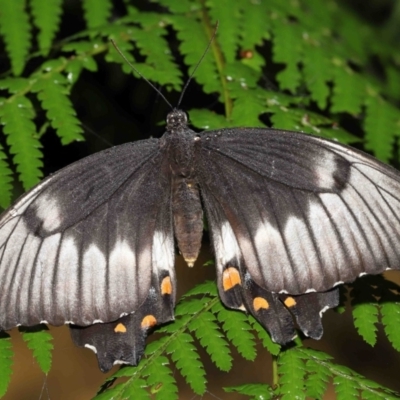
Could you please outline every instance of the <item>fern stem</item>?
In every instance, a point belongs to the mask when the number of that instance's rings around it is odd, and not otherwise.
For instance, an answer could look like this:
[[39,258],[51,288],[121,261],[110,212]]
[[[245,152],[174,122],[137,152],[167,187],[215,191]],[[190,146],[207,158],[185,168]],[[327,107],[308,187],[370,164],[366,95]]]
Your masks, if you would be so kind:
[[[217,69],[221,82],[223,96],[224,100],[225,114],[227,120],[230,120],[232,112],[233,105],[232,100],[229,95],[228,85],[225,77],[223,71],[225,67],[225,62],[223,54],[216,38],[211,45],[212,51],[214,56]],[[213,30],[215,29],[210,20],[206,5],[205,0],[201,0],[200,2],[202,6],[202,21],[206,31],[208,38],[212,38]]]
[[274,389],[278,387],[279,383],[278,366],[278,356],[276,356],[272,355],[272,377],[273,379],[272,386]]

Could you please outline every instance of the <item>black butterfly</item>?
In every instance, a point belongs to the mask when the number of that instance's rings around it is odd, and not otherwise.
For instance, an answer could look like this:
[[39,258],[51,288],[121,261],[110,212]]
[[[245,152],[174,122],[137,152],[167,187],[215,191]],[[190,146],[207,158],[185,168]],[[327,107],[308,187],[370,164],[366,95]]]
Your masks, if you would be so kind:
[[7,330],[19,325],[29,326],[44,322],[54,325],[70,324],[74,343],[95,350],[102,372],[119,363],[137,364],[143,352],[149,328],[173,319],[176,287],[174,267],[174,235],[181,252],[190,267],[194,264],[200,249],[203,226],[203,207],[206,213],[215,254],[220,297],[226,306],[247,311],[254,315],[270,333],[274,341],[284,345],[295,337],[293,314],[303,334],[319,340],[323,331],[321,321],[322,312],[338,304],[338,285],[366,274],[376,274],[388,269],[400,267],[400,173],[361,152],[331,141],[295,132],[250,128],[226,129],[196,133],[188,128],[186,113],[175,109],[167,117],[166,134],[160,139],[151,139],[118,146],[95,154],[69,166],[46,179],[22,197],[0,217],[0,329]]

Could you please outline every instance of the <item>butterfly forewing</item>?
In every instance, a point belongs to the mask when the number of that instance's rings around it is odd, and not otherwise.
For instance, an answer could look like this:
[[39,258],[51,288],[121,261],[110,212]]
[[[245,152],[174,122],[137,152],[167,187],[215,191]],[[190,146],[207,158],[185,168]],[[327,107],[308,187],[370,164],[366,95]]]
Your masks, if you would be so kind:
[[98,322],[108,322],[139,309],[151,292],[152,275],[169,274],[174,295],[175,288],[172,222],[170,199],[170,179],[166,158],[159,149],[158,142],[150,140],[121,146],[97,154],[72,165],[53,175],[19,200],[3,217],[0,229],[0,247],[1,255],[0,272],[3,289],[0,295],[0,325],[2,329],[8,329],[17,325],[32,325],[45,321],[54,325],[69,323],[85,326]]
[[201,190],[204,194],[206,210],[214,207],[213,202],[218,203],[236,239],[239,251],[250,274],[257,284],[272,292],[286,292],[292,294],[300,294],[312,291],[326,291],[341,282],[353,280],[362,273],[378,273],[390,268],[399,268],[400,254],[396,246],[400,239],[400,225],[398,217],[400,210],[400,177],[394,170],[363,154],[328,141],[297,133],[262,129],[234,130],[205,133],[202,137],[203,144],[199,161],[199,177]]

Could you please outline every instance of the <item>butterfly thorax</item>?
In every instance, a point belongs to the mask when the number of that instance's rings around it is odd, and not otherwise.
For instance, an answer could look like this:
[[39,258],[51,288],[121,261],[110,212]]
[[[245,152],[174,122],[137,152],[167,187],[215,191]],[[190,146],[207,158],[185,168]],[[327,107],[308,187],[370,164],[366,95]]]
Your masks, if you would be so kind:
[[192,267],[196,260],[200,250],[203,227],[203,213],[201,205],[199,189],[195,173],[195,165],[194,161],[195,151],[195,137],[198,135],[187,126],[187,116],[182,110],[173,110],[167,117],[167,130],[162,139],[162,145],[166,147],[169,160],[170,169],[172,173],[172,208],[174,224],[174,231],[180,251],[188,265]]

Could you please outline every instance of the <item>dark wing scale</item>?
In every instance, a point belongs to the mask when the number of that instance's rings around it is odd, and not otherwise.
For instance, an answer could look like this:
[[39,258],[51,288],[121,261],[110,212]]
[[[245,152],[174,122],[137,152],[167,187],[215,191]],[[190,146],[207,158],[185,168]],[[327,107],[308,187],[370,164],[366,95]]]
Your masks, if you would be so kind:
[[3,287],[8,288],[0,293],[0,328],[6,330],[18,325],[30,326],[45,321],[53,325],[72,323],[84,326],[99,322],[110,322],[139,309],[145,302],[151,291],[153,276],[170,275],[170,288],[169,305],[171,310],[166,318],[171,319],[175,292],[174,253],[170,197],[170,172],[163,153],[159,150],[158,141],[145,141],[117,147],[97,154],[74,164],[48,178],[20,199],[0,220],[0,274]]
[[280,295],[278,296],[283,303],[292,313],[295,317],[297,323],[302,332],[307,336],[317,340],[321,338],[323,334],[323,328],[321,318],[323,313],[330,308],[338,307],[339,301],[339,288],[335,288],[329,291],[320,293],[310,293],[303,295],[296,296]]
[[[323,309],[334,307],[337,303],[336,295],[308,295],[314,292],[326,292],[338,284],[351,281],[365,273],[379,273],[388,268],[400,268],[400,252],[395,248],[400,239],[400,176],[395,170],[362,153],[329,141],[298,133],[263,129],[228,129],[202,133],[197,143],[198,179],[211,230],[216,256],[220,294],[226,305],[235,308],[245,308],[254,315],[255,308],[247,298],[263,297],[269,304],[273,293],[286,293],[296,297],[296,306],[290,308],[302,330],[311,337],[320,337],[322,330],[319,312]],[[281,343],[287,341],[287,318],[276,309],[260,307],[265,316],[264,326],[271,331],[270,315],[281,315]],[[232,286],[231,292],[227,291],[229,284],[224,284],[224,272],[231,267],[238,269],[241,280],[239,289]],[[258,295],[254,287],[265,292]],[[230,277],[227,282],[237,282]],[[310,309],[305,305],[310,301]]]

